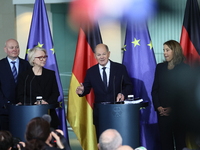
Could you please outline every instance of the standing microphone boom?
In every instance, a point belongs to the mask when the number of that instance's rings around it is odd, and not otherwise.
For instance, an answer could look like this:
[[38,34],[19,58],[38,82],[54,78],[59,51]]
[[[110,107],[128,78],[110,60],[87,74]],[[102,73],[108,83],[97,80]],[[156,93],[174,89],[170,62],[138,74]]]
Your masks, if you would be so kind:
[[32,93],[31,95],[32,91],[31,93],[32,89],[32,82],[35,77],[35,75],[34,75],[30,82],[30,105],[32,105]]
[[26,97],[26,83],[29,76],[30,75],[27,75],[25,80],[24,91],[24,100],[23,105],[25,105]]
[[115,105],[115,100],[116,102],[115,97],[115,77],[114,75],[113,82],[113,91],[114,99],[114,103]]
[[122,95],[122,88],[123,84],[122,86],[123,82],[124,75],[122,75],[120,87],[120,92]]

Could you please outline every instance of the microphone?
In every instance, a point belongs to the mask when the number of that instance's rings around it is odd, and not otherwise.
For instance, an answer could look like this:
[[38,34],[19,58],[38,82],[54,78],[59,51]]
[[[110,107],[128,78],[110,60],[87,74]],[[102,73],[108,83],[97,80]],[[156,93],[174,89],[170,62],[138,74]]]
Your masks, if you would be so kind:
[[115,77],[114,75],[113,82],[113,89],[114,101],[114,105],[116,103],[115,94]]
[[30,75],[27,75],[25,80],[24,91],[24,101],[23,105],[25,105],[26,97],[26,83],[29,76]]
[[49,123],[52,121],[50,120],[52,120],[50,115],[46,114],[45,114],[41,117]]
[[[122,75],[120,86],[120,92],[122,95],[122,87],[124,75]],[[117,103],[121,103],[121,101],[120,101]],[[119,99],[121,100],[121,98]]]
[[30,105],[32,105],[32,91],[31,93],[32,89],[32,82],[35,77],[35,75],[34,75],[30,82]]
[[120,93],[122,93],[122,88],[123,84],[122,86],[123,82],[124,75],[122,75],[121,83],[120,88]]

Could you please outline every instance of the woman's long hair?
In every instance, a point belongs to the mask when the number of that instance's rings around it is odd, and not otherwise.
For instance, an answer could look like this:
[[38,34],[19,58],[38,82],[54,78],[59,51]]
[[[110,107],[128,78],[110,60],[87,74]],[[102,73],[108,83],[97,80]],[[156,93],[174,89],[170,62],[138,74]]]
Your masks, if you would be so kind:
[[28,123],[25,134],[26,142],[26,150],[41,150],[45,149],[45,143],[48,138],[50,134],[50,125],[47,121],[42,118],[38,117],[37,117],[35,118],[34,118]]
[[179,64],[185,60],[185,56],[183,55],[183,51],[181,46],[177,41],[173,40],[168,40],[170,41],[166,41],[163,45],[167,45],[173,52],[174,53],[173,60],[173,64],[175,65]]

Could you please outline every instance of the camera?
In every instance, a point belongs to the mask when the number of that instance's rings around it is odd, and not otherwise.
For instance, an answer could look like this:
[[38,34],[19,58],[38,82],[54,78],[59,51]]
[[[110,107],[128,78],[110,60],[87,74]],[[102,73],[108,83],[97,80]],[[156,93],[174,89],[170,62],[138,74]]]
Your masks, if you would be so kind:
[[[64,136],[59,132],[55,130],[53,131],[51,132],[53,132],[57,135],[59,136],[60,140],[60,141],[64,146],[66,144],[66,140]],[[52,138],[50,142],[54,147],[57,147],[56,140],[52,135]]]
[[[57,147],[56,140],[52,135],[52,138],[50,142],[54,147]],[[51,132],[53,132],[56,133],[59,137],[62,143],[62,140],[61,140],[63,136],[63,135],[55,130]]]
[[21,140],[19,138],[13,137],[12,142],[13,140],[12,145],[12,150],[18,150],[17,144],[18,145],[19,144],[22,149],[23,146],[19,143]]

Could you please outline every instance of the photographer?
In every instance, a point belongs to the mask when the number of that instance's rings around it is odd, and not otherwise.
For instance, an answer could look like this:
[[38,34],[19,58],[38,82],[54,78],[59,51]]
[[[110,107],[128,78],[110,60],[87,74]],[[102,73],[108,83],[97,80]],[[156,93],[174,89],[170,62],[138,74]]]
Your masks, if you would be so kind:
[[17,138],[13,138],[12,135],[9,131],[2,131],[4,130],[0,131],[0,150],[21,150],[21,147],[24,146],[25,146],[23,142],[21,142],[18,140],[15,139]]
[[51,132],[49,122],[44,119],[40,117],[35,117],[37,118],[34,118],[28,123],[25,134],[26,141],[25,144],[26,145],[24,149],[27,150],[62,150],[70,150],[69,145],[68,147],[67,141],[63,135],[63,133],[62,131],[57,129],[57,130]]

